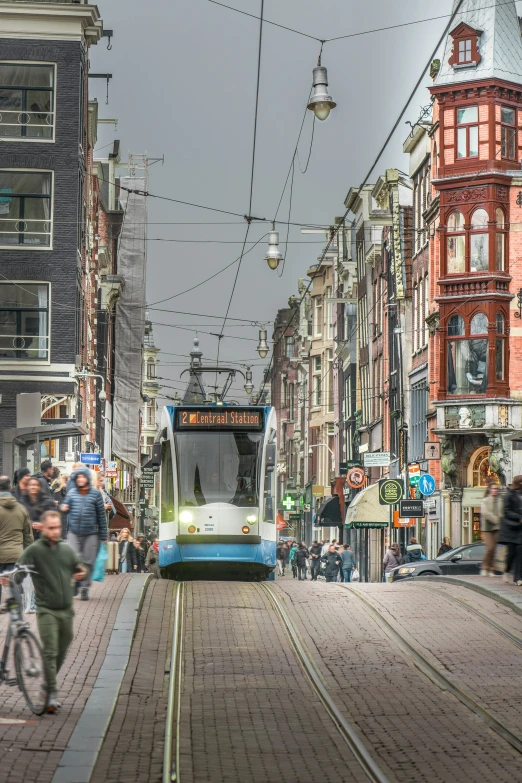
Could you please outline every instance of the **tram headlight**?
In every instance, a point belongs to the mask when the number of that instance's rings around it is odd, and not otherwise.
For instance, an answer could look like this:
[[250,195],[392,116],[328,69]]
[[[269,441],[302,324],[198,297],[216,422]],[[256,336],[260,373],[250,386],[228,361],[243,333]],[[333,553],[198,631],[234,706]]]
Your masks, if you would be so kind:
[[257,516],[253,514],[247,516],[246,520],[249,525],[252,525],[256,523],[257,521]]
[[191,524],[188,528],[188,533],[190,534],[194,534],[196,531],[196,526],[192,525]]
[[187,510],[185,510],[180,513],[180,522],[189,524],[188,523],[192,522],[193,517],[191,512]]
[[242,530],[243,534],[248,534],[250,532],[250,528],[246,525],[242,527]]

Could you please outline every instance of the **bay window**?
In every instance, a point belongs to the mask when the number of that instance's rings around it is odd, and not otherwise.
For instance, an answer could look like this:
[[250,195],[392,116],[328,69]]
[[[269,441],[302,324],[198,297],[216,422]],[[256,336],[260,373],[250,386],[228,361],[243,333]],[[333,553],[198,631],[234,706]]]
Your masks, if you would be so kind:
[[504,271],[505,267],[505,217],[502,209],[498,208],[496,211],[496,219],[497,231],[495,239],[496,241],[496,269],[500,271]]
[[478,157],[478,106],[471,106],[457,109],[457,157],[461,158]]
[[15,283],[0,283],[0,361],[49,361],[49,286],[46,282],[37,284],[23,282]]
[[48,172],[0,169],[0,246],[15,247],[23,246],[50,247],[51,243],[52,213],[52,173]]
[[487,270],[489,265],[488,238],[488,214],[485,209],[477,209],[472,214],[470,238],[470,271],[473,272]]
[[495,341],[495,376],[497,381],[505,381],[505,322],[502,314],[498,313],[496,317],[496,333],[497,335]]
[[456,273],[460,273],[465,271],[465,243],[466,237],[464,229],[464,216],[459,212],[454,212],[449,216],[447,227],[447,270],[449,274]]
[[512,160],[516,160],[516,117],[514,108],[501,107],[501,154],[503,158],[507,158]]
[[491,366],[492,382],[506,380],[506,364],[505,315],[501,312],[491,313],[490,318],[491,325],[495,325],[494,330],[488,332],[488,315],[484,312],[475,312],[466,319],[460,315],[453,315],[448,319],[447,328],[447,391],[449,395],[462,395],[466,396],[486,393],[488,386],[488,362],[490,353],[489,348],[494,349],[495,362]]
[[51,64],[0,62],[0,139],[52,140],[54,136],[54,94],[55,66]]
[[506,271],[507,246],[507,227],[505,214],[502,208],[496,208],[491,218],[486,208],[478,206],[466,216],[460,212],[452,212],[447,219],[446,235],[446,269],[448,274],[478,273],[492,271]]

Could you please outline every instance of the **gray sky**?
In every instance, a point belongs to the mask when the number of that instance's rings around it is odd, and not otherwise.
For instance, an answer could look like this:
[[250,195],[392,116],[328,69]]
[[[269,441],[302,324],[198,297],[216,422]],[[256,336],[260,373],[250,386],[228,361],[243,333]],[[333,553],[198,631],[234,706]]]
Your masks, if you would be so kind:
[[[105,39],[89,53],[92,72],[112,72],[109,106],[105,106],[105,83],[90,80],[91,97],[99,97],[101,117],[118,117],[118,130],[100,125],[98,148],[119,137],[123,158],[130,152],[147,152],[150,157],[165,155],[165,164],[150,168],[149,192],[245,214],[248,210],[259,22],[202,0],[100,0],[98,4],[106,28],[114,28],[113,49],[107,52]],[[325,44],[322,63],[328,67],[330,92],[338,105],[325,123],[316,122],[311,162],[305,176],[296,168],[293,192],[292,221],[329,224],[344,211],[343,202],[349,188],[360,184],[448,20],[441,19]],[[320,44],[270,25],[264,25],[256,161],[252,215],[273,218],[297,138]],[[221,269],[239,255],[246,227],[241,219],[149,198],[149,222],[181,222],[185,225],[149,225],[149,238],[232,241],[237,244],[148,242],[147,298],[149,303],[179,293]],[[320,3],[305,3],[301,0],[265,0],[265,18],[325,38],[449,14],[453,0],[324,0]],[[266,239],[244,257],[230,315],[237,318],[270,321],[295,291],[297,280],[322,251],[321,236],[302,236],[297,226],[290,230],[290,243],[283,278],[269,270],[265,261]],[[156,307],[224,316],[236,270],[235,265],[206,285]],[[189,353],[195,333],[155,325],[156,342],[163,351],[161,375],[179,385],[179,377],[181,357],[167,355]],[[222,323],[213,318],[149,311],[152,322],[200,327],[200,343],[206,360],[215,362],[217,339],[201,332],[219,332]],[[248,324],[239,327],[228,324],[227,334],[252,340],[223,339],[220,359],[263,365],[256,354],[257,330]],[[407,167],[401,148],[409,127],[401,125],[371,180],[389,166]],[[309,111],[299,149],[302,168],[308,155],[313,116]],[[224,0],[239,9],[258,15],[261,0]],[[414,121],[430,94],[420,89],[406,117]],[[231,225],[186,225],[190,221],[239,221]],[[253,223],[249,238],[256,241],[268,228]],[[288,189],[278,218],[288,218]],[[286,236],[286,227],[280,227],[282,244]]]

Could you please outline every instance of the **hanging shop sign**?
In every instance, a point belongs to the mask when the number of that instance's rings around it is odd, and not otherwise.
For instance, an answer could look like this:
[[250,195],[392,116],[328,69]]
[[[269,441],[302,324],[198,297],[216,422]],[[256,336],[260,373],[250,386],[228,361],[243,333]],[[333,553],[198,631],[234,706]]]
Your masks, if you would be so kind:
[[441,460],[441,445],[439,441],[435,442],[424,442],[424,456],[425,460]]
[[363,455],[364,465],[366,467],[388,467],[391,461],[391,457],[390,452],[368,452]]
[[423,518],[425,515],[424,504],[422,500],[406,499],[408,500],[401,500],[399,506],[399,516],[404,519],[409,517],[414,518]]
[[385,479],[379,481],[379,503],[382,505],[390,505],[399,503],[404,494],[404,489],[402,481],[395,479]]
[[346,482],[351,488],[355,489],[359,489],[363,487],[366,482],[366,477],[365,472],[363,468],[359,466],[360,467],[354,467],[349,470],[346,477]]
[[419,463],[410,463],[408,466],[408,472],[409,482],[411,487],[418,487],[421,476],[421,471]]
[[315,497],[324,497],[325,492],[324,490],[324,486],[318,485],[313,485],[312,488],[312,496]]

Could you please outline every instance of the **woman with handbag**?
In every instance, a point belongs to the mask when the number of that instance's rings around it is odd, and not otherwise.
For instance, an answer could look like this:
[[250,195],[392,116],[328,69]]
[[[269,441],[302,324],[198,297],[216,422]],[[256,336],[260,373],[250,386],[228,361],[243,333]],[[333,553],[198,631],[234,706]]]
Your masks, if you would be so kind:
[[155,538],[147,553],[145,561],[145,566],[151,574],[153,574],[155,578],[161,578],[159,563],[159,542],[158,538]]

